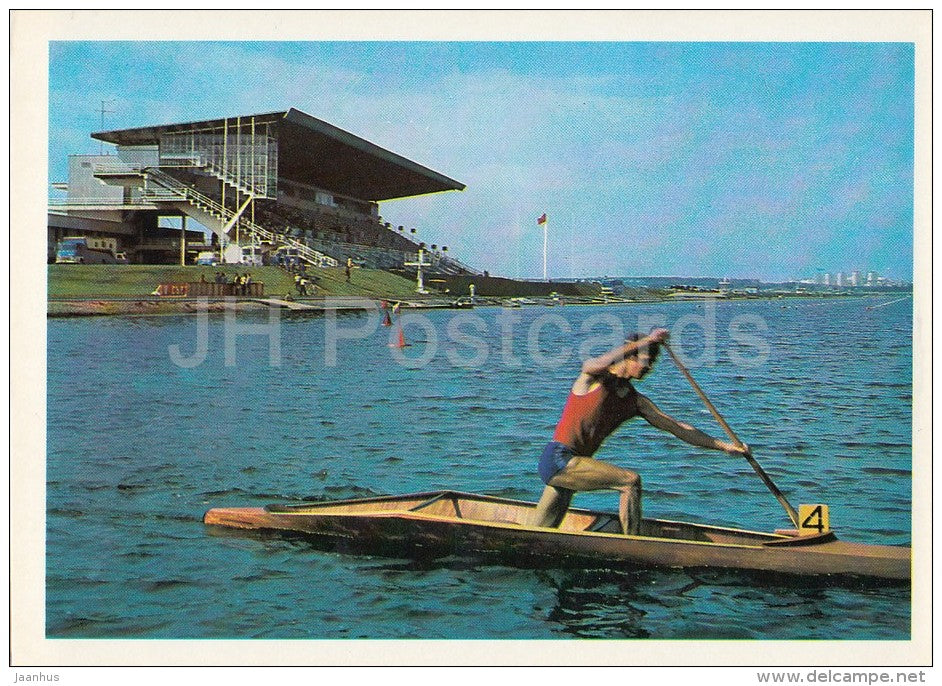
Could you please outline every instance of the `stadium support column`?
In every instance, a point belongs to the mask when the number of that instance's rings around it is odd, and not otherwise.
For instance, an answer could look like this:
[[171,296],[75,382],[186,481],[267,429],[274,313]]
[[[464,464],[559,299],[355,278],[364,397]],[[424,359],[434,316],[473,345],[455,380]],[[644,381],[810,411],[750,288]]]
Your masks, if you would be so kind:
[[[250,186],[252,198],[250,206],[250,221],[255,225],[255,197],[258,193],[258,189],[256,175],[256,154],[257,156],[256,142],[255,115],[251,116],[251,152],[249,169],[250,177]],[[256,237],[253,229],[253,254]]]
[[[250,207],[250,220],[254,226],[255,220],[255,215],[254,211],[255,207],[254,199],[257,194],[256,175],[256,166],[255,161],[256,155],[255,118],[253,114],[251,121],[251,152],[252,150],[250,169],[250,185],[253,198]],[[254,251],[255,237],[253,232],[253,259],[254,257]]]
[[[223,215],[220,219],[220,234],[219,238],[220,250],[220,264],[225,263],[225,241],[226,237],[223,228],[226,223],[225,213],[226,205],[226,183],[224,178],[220,180],[221,198],[221,205],[223,209]],[[223,124],[223,146],[222,144],[223,157],[221,167],[223,178],[228,174],[228,118],[225,118]]]
[[187,217],[184,213],[182,217],[181,227],[180,248],[180,265],[185,267],[186,243]]
[[[235,206],[238,207],[240,203],[240,190],[242,181],[241,174],[242,149],[241,134],[241,117],[237,117],[236,122],[236,175]],[[236,243],[241,246],[240,226],[241,218],[236,220],[235,229]]]

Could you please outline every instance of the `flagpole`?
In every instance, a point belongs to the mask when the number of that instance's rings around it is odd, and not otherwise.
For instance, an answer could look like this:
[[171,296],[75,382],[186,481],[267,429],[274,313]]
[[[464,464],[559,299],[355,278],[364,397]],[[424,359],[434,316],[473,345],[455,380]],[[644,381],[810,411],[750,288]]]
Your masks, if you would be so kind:
[[548,219],[543,222],[544,235],[543,250],[543,280],[548,282],[547,273],[547,231]]

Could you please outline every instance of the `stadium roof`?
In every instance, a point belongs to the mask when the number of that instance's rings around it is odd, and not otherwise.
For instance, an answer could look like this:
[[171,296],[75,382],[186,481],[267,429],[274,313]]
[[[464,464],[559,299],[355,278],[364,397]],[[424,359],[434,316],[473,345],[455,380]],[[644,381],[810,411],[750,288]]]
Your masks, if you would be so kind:
[[[299,182],[358,199],[378,201],[450,190],[464,190],[463,184],[296,109],[288,111],[241,116],[242,123],[254,116],[256,124],[271,123],[278,142],[278,178]],[[92,133],[93,139],[125,146],[158,145],[161,134],[222,127],[226,120],[232,126],[236,118],[218,119]]]

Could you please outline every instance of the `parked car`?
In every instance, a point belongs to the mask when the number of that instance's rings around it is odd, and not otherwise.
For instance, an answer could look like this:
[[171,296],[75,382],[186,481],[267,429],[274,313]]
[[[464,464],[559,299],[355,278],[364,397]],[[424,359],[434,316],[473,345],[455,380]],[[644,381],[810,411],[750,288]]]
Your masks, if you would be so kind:
[[217,252],[213,251],[206,251],[198,253],[196,260],[196,265],[203,266],[215,266],[219,264],[219,256]]
[[58,241],[55,262],[70,264],[114,264],[121,263],[126,264],[128,261],[124,253],[117,253],[117,241],[113,238],[103,238],[79,236],[66,237]]

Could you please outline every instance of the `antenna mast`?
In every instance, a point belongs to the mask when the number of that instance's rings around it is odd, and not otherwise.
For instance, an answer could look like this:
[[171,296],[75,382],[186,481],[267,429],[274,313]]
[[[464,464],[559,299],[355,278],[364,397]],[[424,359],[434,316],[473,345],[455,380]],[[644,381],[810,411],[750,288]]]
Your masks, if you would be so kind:
[[[100,130],[104,132],[105,122],[105,113],[114,113],[114,110],[106,110],[106,104],[114,102],[113,98],[108,100],[102,100],[101,103],[100,115],[101,119],[101,125]],[[103,141],[100,141],[100,147],[99,154],[103,156]]]

